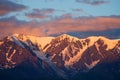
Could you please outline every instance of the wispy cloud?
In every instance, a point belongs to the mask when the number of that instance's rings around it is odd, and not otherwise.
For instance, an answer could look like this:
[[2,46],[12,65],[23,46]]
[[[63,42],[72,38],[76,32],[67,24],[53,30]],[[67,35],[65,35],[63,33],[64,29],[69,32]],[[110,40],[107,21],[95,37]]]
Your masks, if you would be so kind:
[[5,15],[12,12],[19,11],[20,11],[27,8],[26,6],[20,4],[14,3],[8,0],[0,0],[0,16]]
[[82,9],[72,9],[73,11],[80,12],[84,12],[84,10]]
[[109,1],[107,0],[76,0],[76,2],[81,3],[83,3],[93,5],[99,5],[109,3]]
[[65,13],[67,14],[63,14],[63,15],[59,17],[62,18],[71,18],[72,16],[73,15],[69,13]]
[[49,9],[51,8],[47,9],[32,9],[34,10],[30,13],[26,13],[25,15],[30,18],[43,18],[41,19],[48,17],[46,16],[55,12],[55,9]]
[[25,15],[30,18],[43,18],[41,19],[46,18],[46,15],[39,13],[31,12],[33,13],[26,13]]

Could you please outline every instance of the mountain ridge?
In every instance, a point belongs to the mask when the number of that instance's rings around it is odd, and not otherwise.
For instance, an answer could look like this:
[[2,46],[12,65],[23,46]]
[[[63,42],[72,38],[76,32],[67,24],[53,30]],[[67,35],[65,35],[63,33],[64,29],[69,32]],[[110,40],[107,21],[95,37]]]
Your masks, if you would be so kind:
[[[37,70],[37,69],[41,71],[41,73],[37,72],[39,74],[37,75],[47,73],[47,74],[49,78],[52,76],[56,75],[56,79],[70,79],[70,78],[78,73],[82,73],[91,71],[99,65],[101,66],[101,64],[106,63],[112,63],[118,61],[119,63],[120,59],[120,39],[116,39],[112,40],[104,37],[102,36],[92,36],[82,39],[76,38],[76,37],[65,34],[61,35],[57,37],[38,37],[20,34],[14,34],[10,36],[8,36],[2,40],[0,40],[0,58],[1,56],[0,63],[0,70],[13,69],[20,65],[19,62],[22,63],[24,63],[27,59],[28,61],[26,63],[30,65],[31,67],[34,63],[33,69]],[[26,64],[23,64],[23,66],[26,66]],[[26,58],[27,55],[31,55],[27,57]],[[28,60],[33,61],[32,62],[28,62],[30,61]],[[45,78],[44,76],[43,80]]]

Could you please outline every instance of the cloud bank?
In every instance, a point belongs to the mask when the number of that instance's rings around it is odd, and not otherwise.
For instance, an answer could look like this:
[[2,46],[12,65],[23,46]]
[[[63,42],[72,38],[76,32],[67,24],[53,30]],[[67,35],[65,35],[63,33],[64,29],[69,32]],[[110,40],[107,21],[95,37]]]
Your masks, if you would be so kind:
[[23,5],[11,2],[12,1],[6,0],[0,0],[0,16],[2,16],[12,12],[20,11],[26,9],[27,7]]
[[26,22],[17,20],[15,17],[5,18],[0,20],[0,34],[17,33],[21,33],[30,35],[43,36],[48,36],[50,35],[63,33],[72,32],[80,31],[82,32],[97,31],[101,31],[115,29],[120,28],[120,17],[108,16],[110,17],[86,17],[72,18],[72,17],[68,15],[69,16],[65,17],[67,16],[59,18],[49,21],[43,22],[38,22],[34,21]]

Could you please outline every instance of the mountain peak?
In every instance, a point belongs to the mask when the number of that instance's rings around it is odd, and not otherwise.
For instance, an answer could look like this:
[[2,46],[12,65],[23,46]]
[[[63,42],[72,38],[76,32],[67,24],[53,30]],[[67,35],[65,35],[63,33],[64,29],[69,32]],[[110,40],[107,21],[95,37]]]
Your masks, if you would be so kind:
[[57,37],[56,38],[56,39],[63,40],[67,38],[68,39],[70,40],[68,41],[72,41],[76,40],[75,41],[80,39],[78,38],[67,34],[63,34]]
[[17,33],[15,33],[11,35],[15,36],[18,36],[20,34]]
[[108,39],[106,37],[102,36],[90,36],[86,38],[90,39]]
[[63,34],[57,37],[73,37],[67,34]]

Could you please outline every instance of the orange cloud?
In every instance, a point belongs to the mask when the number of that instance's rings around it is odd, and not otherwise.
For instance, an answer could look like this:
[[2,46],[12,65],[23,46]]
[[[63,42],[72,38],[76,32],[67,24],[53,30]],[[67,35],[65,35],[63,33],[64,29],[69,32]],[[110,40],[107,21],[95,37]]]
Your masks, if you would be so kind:
[[120,28],[120,18],[114,17],[92,17],[86,18],[88,17],[84,18],[86,17],[80,18],[75,18],[69,17],[65,18],[63,17],[61,18],[49,21],[43,22],[37,22],[33,21],[29,22],[18,21],[17,19],[7,19],[7,18],[3,20],[0,20],[0,34],[17,33],[21,33],[31,35],[42,36],[46,36],[54,34],[64,33],[71,32],[81,31],[81,32],[85,31],[83,32],[92,31],[102,31],[111,29],[115,29]]
[[120,18],[108,17],[99,17],[95,18],[75,18],[77,19],[69,18],[63,18],[56,20],[54,20],[52,21],[47,24],[46,23],[46,27],[48,24],[49,26],[48,25],[49,30],[48,34],[54,34],[62,32],[78,31],[99,31],[111,29],[120,28]]

